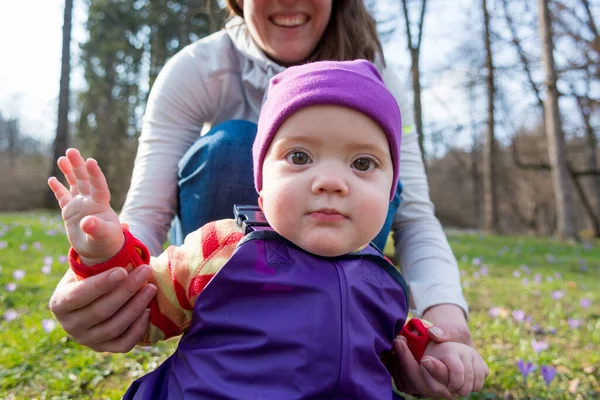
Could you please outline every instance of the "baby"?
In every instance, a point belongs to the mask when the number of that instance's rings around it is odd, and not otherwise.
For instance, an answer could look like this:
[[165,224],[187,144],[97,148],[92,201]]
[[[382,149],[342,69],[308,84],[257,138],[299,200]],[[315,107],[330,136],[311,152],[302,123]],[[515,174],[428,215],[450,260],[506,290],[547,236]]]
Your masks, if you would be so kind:
[[429,343],[426,329],[420,321],[412,318],[405,327],[408,310],[408,289],[398,270],[370,243],[382,227],[398,181],[401,121],[398,105],[372,64],[364,60],[346,62],[318,62],[289,68],[272,79],[260,117],[253,152],[255,185],[259,195],[260,211],[238,206],[234,219],[211,222],[188,236],[181,247],[170,247],[158,258],[151,258],[144,244],[122,228],[116,213],[109,205],[110,193],[103,175],[95,159],[84,160],[77,150],[71,149],[57,161],[70,186],[70,191],[54,177],[48,181],[58,200],[70,243],[70,267],[82,279],[120,265],[130,270],[141,264],[150,264],[158,291],[151,304],[150,326],[142,344],[148,344],[182,334],[177,351],[157,369],[133,383],[124,397],[128,399],[186,398],[329,399],[396,399],[390,376],[380,358],[389,351],[397,334],[405,336],[416,359],[428,355],[449,374],[473,381],[473,390],[480,390],[488,368],[474,349],[461,343]]

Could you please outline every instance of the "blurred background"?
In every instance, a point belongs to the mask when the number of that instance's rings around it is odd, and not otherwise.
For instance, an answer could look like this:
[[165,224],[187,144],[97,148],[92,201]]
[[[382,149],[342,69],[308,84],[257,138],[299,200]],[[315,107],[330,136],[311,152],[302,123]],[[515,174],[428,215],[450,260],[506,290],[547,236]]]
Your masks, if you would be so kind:
[[[567,238],[582,235],[600,237],[600,173],[597,138],[600,121],[600,38],[597,25],[600,8],[599,0],[367,0],[367,4],[377,21],[388,64],[399,71],[414,109],[436,213],[445,226],[502,233],[529,233]],[[53,174],[56,157],[73,145],[97,159],[107,175],[113,194],[113,205],[119,209],[126,195],[148,92],[163,64],[184,46],[221,28],[227,19],[222,2],[206,0],[33,0],[0,2],[0,204],[0,211],[19,211],[55,207],[55,201],[46,188],[46,179]]]

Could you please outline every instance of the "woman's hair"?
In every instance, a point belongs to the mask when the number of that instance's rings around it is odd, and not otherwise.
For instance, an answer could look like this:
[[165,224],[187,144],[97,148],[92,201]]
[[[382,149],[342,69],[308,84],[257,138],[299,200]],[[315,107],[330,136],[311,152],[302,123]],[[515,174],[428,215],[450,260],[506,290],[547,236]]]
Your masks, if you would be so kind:
[[[378,61],[385,65],[382,46],[377,34],[376,23],[365,7],[364,0],[333,0],[330,20],[322,36],[313,53],[305,62],[332,60],[337,61],[344,61],[358,59],[364,59],[374,62]],[[243,17],[243,10],[238,5],[236,0],[226,0],[227,7],[231,14]]]

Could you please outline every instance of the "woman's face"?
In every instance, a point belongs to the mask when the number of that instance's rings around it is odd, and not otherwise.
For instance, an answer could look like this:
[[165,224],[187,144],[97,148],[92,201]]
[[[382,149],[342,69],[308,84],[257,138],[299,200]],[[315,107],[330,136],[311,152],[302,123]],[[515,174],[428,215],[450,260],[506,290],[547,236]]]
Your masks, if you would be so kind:
[[301,63],[309,57],[313,52],[325,30],[330,19],[332,7],[332,0],[238,0],[238,4],[243,10],[245,21],[254,40],[269,57],[283,65],[292,65]]

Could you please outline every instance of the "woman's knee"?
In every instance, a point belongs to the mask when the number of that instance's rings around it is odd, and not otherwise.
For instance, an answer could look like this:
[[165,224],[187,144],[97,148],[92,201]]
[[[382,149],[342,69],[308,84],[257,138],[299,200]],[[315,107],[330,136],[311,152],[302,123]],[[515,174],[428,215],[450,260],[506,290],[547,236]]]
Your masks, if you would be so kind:
[[197,140],[184,155],[178,164],[178,176],[180,185],[204,169],[230,170],[239,167],[246,169],[252,167],[252,147],[257,127],[254,123],[241,120],[230,120],[216,126]]

